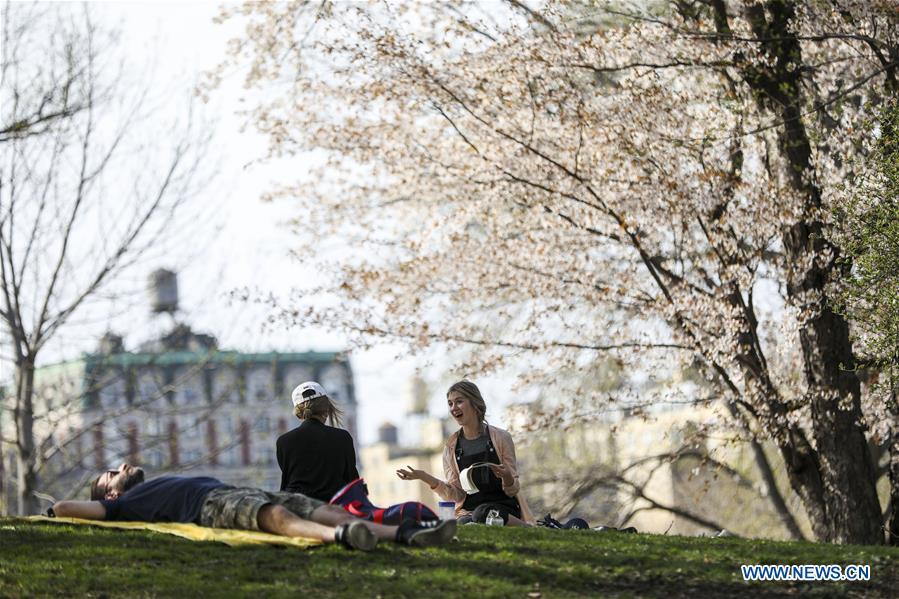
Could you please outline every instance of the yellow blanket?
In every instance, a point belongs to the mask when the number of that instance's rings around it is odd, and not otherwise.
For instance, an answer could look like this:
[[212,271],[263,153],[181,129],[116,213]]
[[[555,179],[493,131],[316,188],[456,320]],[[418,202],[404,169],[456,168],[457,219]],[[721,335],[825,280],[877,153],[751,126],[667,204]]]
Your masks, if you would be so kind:
[[120,529],[139,530],[146,530],[173,535],[195,541],[215,541],[224,543],[230,546],[236,546],[252,544],[269,544],[286,545],[303,548],[320,545],[322,541],[305,538],[286,537],[263,532],[202,527],[194,524],[174,523],[158,523],[93,520],[63,517],[51,518],[44,516],[31,516],[23,519],[34,522],[44,522],[89,525]]

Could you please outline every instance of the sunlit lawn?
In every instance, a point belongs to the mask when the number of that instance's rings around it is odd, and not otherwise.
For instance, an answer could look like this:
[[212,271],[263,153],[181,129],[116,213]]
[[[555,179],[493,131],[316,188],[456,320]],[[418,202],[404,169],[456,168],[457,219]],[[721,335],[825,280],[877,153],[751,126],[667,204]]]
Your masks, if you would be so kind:
[[[534,529],[499,529],[480,526],[460,527],[458,541],[444,547],[424,550],[384,544],[371,553],[351,552],[335,545],[307,550],[272,546],[232,548],[218,543],[192,542],[158,533],[111,530],[94,527],[0,519],[0,593],[3,597],[66,596],[91,597],[130,597],[155,596],[214,597],[246,596],[271,597],[333,596],[386,597],[460,597],[673,596],[794,595],[895,597],[899,584],[899,548],[841,546],[732,539],[715,539]],[[739,566],[745,564],[870,564],[872,573],[871,583],[743,583]]]

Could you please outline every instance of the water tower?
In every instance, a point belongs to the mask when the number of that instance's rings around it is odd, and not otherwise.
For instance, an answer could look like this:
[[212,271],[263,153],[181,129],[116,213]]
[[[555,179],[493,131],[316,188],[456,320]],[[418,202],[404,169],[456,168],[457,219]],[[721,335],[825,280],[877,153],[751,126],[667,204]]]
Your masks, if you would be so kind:
[[151,273],[149,280],[149,289],[151,297],[151,309],[154,314],[166,313],[173,315],[178,309],[178,292],[177,275],[175,272],[165,269],[159,269]]
[[385,421],[378,429],[378,442],[395,446],[398,442],[398,428],[391,423]]

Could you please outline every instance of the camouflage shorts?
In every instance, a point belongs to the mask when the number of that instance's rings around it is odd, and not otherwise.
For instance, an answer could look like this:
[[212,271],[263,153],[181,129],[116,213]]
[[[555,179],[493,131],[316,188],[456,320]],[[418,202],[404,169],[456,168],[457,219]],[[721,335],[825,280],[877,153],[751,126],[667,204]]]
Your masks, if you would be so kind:
[[281,492],[267,492],[260,489],[226,486],[215,489],[208,494],[202,507],[199,522],[201,526],[230,529],[259,530],[257,518],[259,510],[264,506],[270,504],[280,505],[301,518],[309,520],[313,511],[325,502],[297,493]]

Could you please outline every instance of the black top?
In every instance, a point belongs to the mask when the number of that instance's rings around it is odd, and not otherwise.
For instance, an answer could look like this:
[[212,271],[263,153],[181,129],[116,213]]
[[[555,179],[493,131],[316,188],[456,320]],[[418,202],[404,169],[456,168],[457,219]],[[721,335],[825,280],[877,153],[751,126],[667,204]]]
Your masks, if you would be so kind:
[[114,500],[99,500],[106,508],[106,520],[154,522],[168,522],[191,523],[198,519],[204,500],[210,491],[227,485],[216,479],[208,477],[194,477],[162,476],[137,485]]
[[326,502],[345,485],[359,477],[356,467],[356,458],[352,437],[347,431],[326,425],[314,418],[303,421],[298,427],[280,436],[276,444],[277,460],[282,472],[281,491],[297,492]]
[[[506,495],[502,488],[502,481],[488,468],[478,468],[473,472],[477,489],[475,493],[467,495],[462,505],[463,509],[471,511],[483,504],[501,504],[510,508],[510,512],[517,517],[521,517],[520,505],[517,498]],[[502,463],[489,437],[489,427],[482,436],[474,440],[467,440],[460,429],[457,441],[455,455],[457,465],[460,472],[467,467],[479,462],[485,462],[497,464]],[[485,438],[485,443],[479,440]]]

